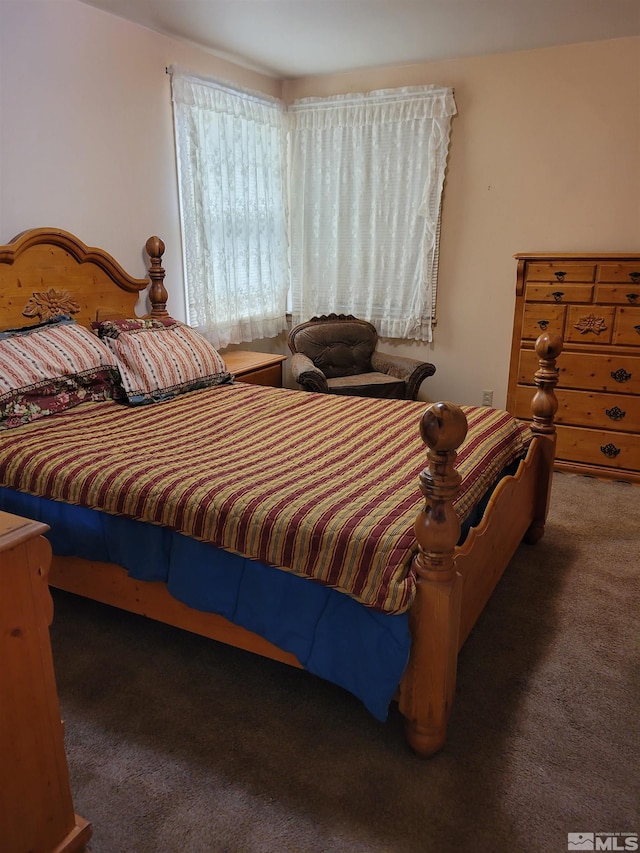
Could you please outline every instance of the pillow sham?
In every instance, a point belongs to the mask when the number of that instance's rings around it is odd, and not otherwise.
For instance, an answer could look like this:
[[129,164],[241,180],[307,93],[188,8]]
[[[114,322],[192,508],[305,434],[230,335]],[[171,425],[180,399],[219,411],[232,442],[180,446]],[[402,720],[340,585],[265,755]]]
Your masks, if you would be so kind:
[[188,391],[232,381],[232,377],[219,353],[202,335],[192,328],[171,318],[107,320],[92,323],[93,327],[118,359],[123,395],[130,404],[135,405],[166,400]]
[[118,379],[118,362],[107,346],[93,334],[65,314],[38,324],[0,332],[0,429],[13,428],[47,415],[66,410],[86,401],[97,401],[112,398]]

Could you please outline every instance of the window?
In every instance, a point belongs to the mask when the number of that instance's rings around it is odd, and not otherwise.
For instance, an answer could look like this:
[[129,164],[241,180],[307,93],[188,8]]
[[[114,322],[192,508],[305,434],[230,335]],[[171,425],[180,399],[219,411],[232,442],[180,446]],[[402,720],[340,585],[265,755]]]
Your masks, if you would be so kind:
[[172,71],[172,89],[187,303],[187,322],[203,333],[217,348],[254,339],[275,336],[285,329],[289,280],[287,222],[286,110],[280,101],[228,88],[215,82]]
[[456,112],[452,90],[433,87],[413,87],[322,99],[305,99],[292,104],[291,185],[291,237],[293,316],[296,323],[315,315],[329,313],[352,313],[373,323],[382,336],[430,341],[435,308],[439,234],[440,205],[448,147],[451,116]]
[[[173,71],[172,84],[187,296],[187,319],[218,347],[276,335],[286,328],[287,295],[290,282],[294,323],[325,313],[352,313],[373,323],[382,336],[431,341],[436,295],[440,210],[451,118],[456,112],[452,89],[424,86],[297,101],[288,108],[278,100]],[[287,139],[290,144],[290,159],[287,163]]]

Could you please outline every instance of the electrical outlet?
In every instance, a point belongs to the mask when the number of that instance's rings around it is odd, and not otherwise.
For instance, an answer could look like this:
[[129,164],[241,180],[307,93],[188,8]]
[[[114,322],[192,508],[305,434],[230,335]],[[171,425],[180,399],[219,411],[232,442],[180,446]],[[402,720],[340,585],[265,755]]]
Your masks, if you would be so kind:
[[493,403],[493,390],[484,390],[482,393],[482,405],[490,407]]

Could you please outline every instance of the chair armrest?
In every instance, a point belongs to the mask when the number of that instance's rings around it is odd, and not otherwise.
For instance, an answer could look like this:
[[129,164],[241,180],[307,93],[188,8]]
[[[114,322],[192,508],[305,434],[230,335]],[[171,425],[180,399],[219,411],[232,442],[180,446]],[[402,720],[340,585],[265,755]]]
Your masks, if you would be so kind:
[[416,400],[421,385],[424,380],[434,374],[436,370],[435,365],[412,358],[388,354],[375,351],[371,357],[372,370],[394,376],[406,382],[407,389],[406,398]]
[[290,367],[292,374],[294,380],[306,390],[324,393],[328,393],[328,387],[325,375],[320,369],[316,367],[311,359],[301,353],[295,353],[291,358],[290,363]]

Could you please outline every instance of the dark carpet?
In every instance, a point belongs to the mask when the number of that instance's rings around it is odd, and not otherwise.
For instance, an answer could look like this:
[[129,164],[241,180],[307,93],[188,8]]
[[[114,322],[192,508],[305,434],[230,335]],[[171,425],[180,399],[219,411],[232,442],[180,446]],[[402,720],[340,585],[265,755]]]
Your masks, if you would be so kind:
[[640,488],[556,473],[547,534],[535,547],[522,545],[460,655],[456,702],[444,751],[426,762],[415,757],[404,744],[401,717],[394,705],[386,724],[379,723],[349,694],[306,673],[74,596],[56,592],[52,642],[76,812],[93,822],[92,853],[486,853],[565,853],[570,832],[640,832],[640,687],[638,650],[640,601]]

